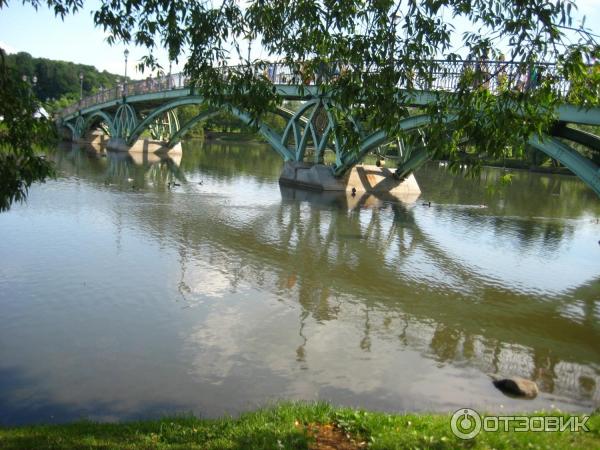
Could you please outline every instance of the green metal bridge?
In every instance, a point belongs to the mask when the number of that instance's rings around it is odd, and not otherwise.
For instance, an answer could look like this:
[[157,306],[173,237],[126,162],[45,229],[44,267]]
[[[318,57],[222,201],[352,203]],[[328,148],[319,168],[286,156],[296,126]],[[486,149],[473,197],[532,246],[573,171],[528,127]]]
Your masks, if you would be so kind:
[[[194,125],[217,114],[219,109],[208,108],[185,123],[179,123],[176,109],[186,105],[204,105],[206,101],[195,92],[184,74],[173,74],[115,86],[83,99],[62,111],[57,125],[68,129],[73,140],[81,139],[91,130],[101,128],[112,140],[131,147],[145,131],[150,131],[152,137],[169,149],[177,144]],[[268,77],[282,99],[298,101],[301,105],[296,111],[281,106],[272,112],[284,118],[287,124],[282,132],[273,129],[263,122],[256,124],[248,113],[230,105],[222,105],[244,123],[258,125],[258,131],[285,161],[307,162],[309,145],[314,149],[309,157],[316,163],[323,163],[326,149],[332,151],[336,157],[331,169],[335,176],[341,176],[370,153],[391,140],[383,130],[364,130],[358,120],[353,124],[360,135],[359,151],[352,151],[344,146],[336,134],[337,125],[332,109],[332,103],[321,85],[326,78],[339,75],[340,68],[333,65],[322,74],[309,78],[288,66],[279,63],[252,68],[258,76]],[[600,167],[592,159],[577,151],[570,143],[575,143],[588,149],[591,155],[600,153],[600,137],[570,126],[576,124],[600,126],[600,108],[581,109],[573,105],[563,104],[555,110],[556,123],[544,138],[531,137],[527,143],[566,166],[600,196]],[[425,80],[413,80],[406,96],[407,106],[422,107],[432,102],[440,91],[451,93],[456,90],[466,67],[484,71],[487,76],[484,87],[493,93],[506,88],[520,90],[535,88],[531,74],[524,72],[520,63],[491,61],[457,61],[453,62],[439,62],[435,72]],[[398,141],[398,168],[396,174],[401,178],[409,174],[426,162],[429,156],[425,145],[406,148]],[[399,127],[406,131],[419,130],[431,123],[429,115],[416,115],[400,120]],[[545,75],[555,72],[554,64],[539,64]],[[568,92],[569,83],[562,81],[557,85],[564,95]],[[449,116],[446,120],[450,126],[455,117]]]

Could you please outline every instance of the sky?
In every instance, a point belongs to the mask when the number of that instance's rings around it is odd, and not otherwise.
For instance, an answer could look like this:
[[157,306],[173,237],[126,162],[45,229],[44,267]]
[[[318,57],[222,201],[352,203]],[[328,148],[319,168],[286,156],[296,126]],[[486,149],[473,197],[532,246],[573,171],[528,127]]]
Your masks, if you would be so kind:
[[[63,22],[46,7],[42,7],[37,11],[29,5],[22,5],[20,1],[9,0],[8,7],[0,9],[0,46],[8,53],[24,51],[34,56],[85,64],[94,66],[100,70],[106,70],[115,74],[124,74],[124,51],[126,47],[130,52],[128,60],[128,76],[135,78],[145,78],[145,76],[135,70],[134,66],[139,59],[147,53],[146,48],[137,48],[132,45],[126,46],[122,44],[109,45],[106,41],[107,34],[101,29],[94,26],[91,7],[100,3],[96,1],[84,2],[89,6],[74,15],[66,16]],[[168,56],[164,48],[154,52],[163,66],[168,71]],[[181,61],[178,65],[173,65],[173,73],[180,71],[184,65]]]
[[[123,74],[125,66],[123,53],[126,47],[122,44],[110,46],[106,41],[107,36],[101,29],[94,27],[91,11],[99,4],[99,0],[86,1],[87,8],[74,15],[68,16],[62,21],[46,8],[42,6],[37,12],[29,5],[22,5],[20,1],[9,0],[8,5],[0,9],[0,46],[9,53],[24,51],[29,53],[33,56],[91,65],[116,74]],[[600,35],[600,0],[576,0],[580,16],[586,15],[586,25]],[[129,45],[128,77],[143,78],[147,76],[136,71],[134,67],[137,60],[147,53],[145,49]],[[159,49],[154,54],[168,71],[168,58],[165,49]],[[254,45],[252,57],[268,57],[261,54],[262,50]],[[172,67],[173,74],[179,71],[184,67],[182,61]],[[465,22],[456,22],[457,31],[461,32]]]

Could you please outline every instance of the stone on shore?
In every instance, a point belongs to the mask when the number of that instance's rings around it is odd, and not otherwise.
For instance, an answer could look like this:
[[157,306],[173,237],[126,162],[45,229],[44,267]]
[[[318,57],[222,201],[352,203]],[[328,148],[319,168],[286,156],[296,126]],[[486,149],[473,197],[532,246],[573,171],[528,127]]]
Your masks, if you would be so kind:
[[492,382],[498,389],[504,393],[509,395],[527,398],[531,399],[536,397],[539,391],[537,385],[534,381],[529,380],[519,377],[510,377],[512,378],[496,379]]

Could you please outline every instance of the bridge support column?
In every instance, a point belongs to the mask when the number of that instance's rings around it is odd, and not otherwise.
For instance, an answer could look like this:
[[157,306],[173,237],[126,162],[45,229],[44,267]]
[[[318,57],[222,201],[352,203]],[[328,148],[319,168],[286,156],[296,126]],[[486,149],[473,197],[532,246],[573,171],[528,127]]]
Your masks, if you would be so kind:
[[80,144],[88,144],[96,146],[104,146],[108,142],[110,138],[108,135],[101,131],[95,130],[97,131],[92,131],[81,137],[77,139],[72,139],[72,143],[73,142]]
[[180,143],[176,143],[173,147],[168,148],[168,142],[148,139],[140,139],[129,145],[125,139],[119,138],[112,138],[107,141],[106,147],[108,150],[117,151],[152,153],[166,153],[177,154],[182,153],[182,148]]
[[322,191],[341,191],[361,193],[389,193],[404,200],[410,198],[408,201],[415,201],[421,192],[414,175],[410,175],[402,180],[398,179],[390,169],[371,165],[356,165],[343,176],[338,178],[334,176],[330,167],[322,164],[287,161],[285,165],[279,180],[281,184],[301,188]]

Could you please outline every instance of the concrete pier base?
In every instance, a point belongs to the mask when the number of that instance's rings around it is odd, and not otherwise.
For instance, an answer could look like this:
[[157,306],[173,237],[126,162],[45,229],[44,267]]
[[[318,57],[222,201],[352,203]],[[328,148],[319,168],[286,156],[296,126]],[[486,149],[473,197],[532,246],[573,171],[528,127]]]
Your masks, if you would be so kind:
[[286,162],[279,180],[281,184],[289,186],[320,191],[341,191],[350,192],[354,189],[356,193],[387,193],[395,197],[399,196],[412,197],[416,200],[421,192],[416,179],[412,174],[403,180],[398,180],[389,168],[367,165],[358,165],[351,169],[344,177],[338,178],[334,177],[329,167],[322,164],[317,164],[290,162]]
[[181,142],[170,148],[167,147],[165,142],[146,139],[137,140],[133,145],[128,145],[124,139],[112,138],[106,142],[106,149],[114,151],[134,152],[151,153],[161,153],[178,154],[182,153]]
[[106,146],[110,138],[109,136],[101,132],[92,132],[81,138],[74,140],[75,143],[82,144],[91,144],[97,146]]

